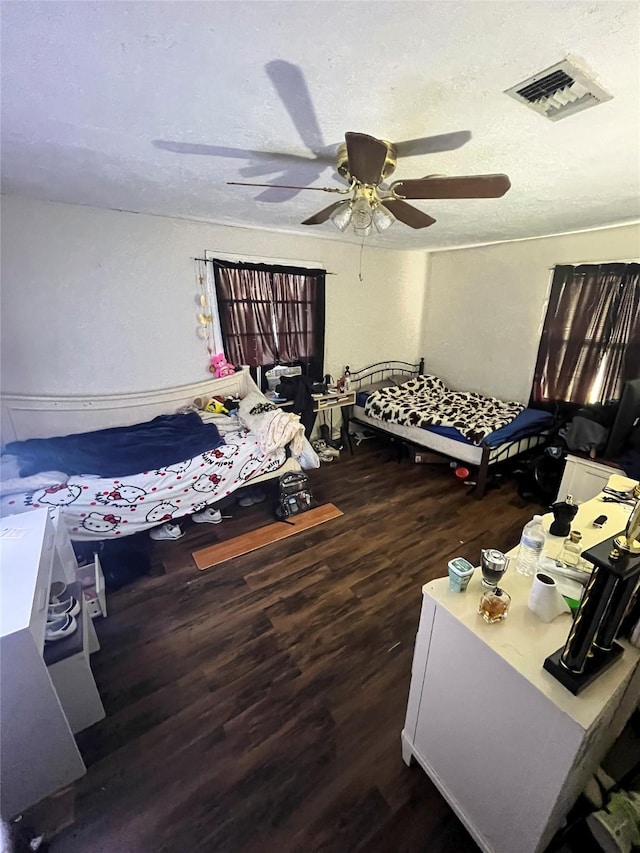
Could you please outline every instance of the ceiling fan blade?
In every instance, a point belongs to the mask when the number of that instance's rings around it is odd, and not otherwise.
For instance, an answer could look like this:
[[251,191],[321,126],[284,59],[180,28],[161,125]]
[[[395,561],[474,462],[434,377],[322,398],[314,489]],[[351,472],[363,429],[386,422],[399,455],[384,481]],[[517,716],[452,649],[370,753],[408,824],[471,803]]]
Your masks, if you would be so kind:
[[302,222],[303,225],[314,225],[321,224],[328,220],[334,211],[344,204],[349,204],[345,201],[338,201],[318,212]]
[[391,212],[395,218],[414,229],[418,229],[427,227],[435,223],[435,219],[412,206],[398,199],[384,199],[380,203]]
[[[307,169],[296,165],[286,170],[280,170],[278,174],[257,174],[256,170],[242,167],[239,171],[243,179],[255,178],[270,182],[276,185],[265,189],[255,196],[255,200],[276,203],[282,203],[295,198],[302,190],[297,187],[305,187],[314,186],[324,171],[324,167],[320,166],[312,161],[312,167]],[[336,184],[344,184],[343,179],[339,179]]]
[[446,177],[433,177],[393,182],[390,188],[394,195],[403,199],[445,199],[468,198],[495,198],[503,196],[511,186],[509,178],[503,174],[489,175]]
[[362,184],[376,185],[380,182],[387,154],[387,146],[382,141],[368,135],[354,132],[346,132],[345,137],[347,151],[349,171],[350,175]]
[[458,149],[470,140],[472,135],[470,131],[460,131],[444,134],[403,141],[399,143],[394,143],[398,157],[406,157],[436,153]]

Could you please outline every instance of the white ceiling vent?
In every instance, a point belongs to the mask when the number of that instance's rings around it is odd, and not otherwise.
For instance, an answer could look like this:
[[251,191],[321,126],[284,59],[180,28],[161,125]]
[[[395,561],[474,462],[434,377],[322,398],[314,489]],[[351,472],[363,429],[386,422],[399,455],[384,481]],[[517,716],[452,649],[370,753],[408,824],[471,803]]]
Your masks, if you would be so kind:
[[585,73],[575,66],[567,59],[549,68],[510,88],[504,92],[552,121],[557,121],[575,113],[611,99],[614,97],[600,87]]

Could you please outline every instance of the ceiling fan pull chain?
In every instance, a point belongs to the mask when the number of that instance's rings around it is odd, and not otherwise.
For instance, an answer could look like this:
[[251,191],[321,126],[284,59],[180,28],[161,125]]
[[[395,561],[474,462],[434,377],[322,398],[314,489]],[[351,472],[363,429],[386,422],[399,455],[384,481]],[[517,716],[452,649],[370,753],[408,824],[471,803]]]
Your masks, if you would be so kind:
[[362,240],[360,249],[359,264],[359,279],[362,283],[363,280],[362,271],[362,265],[363,253],[365,241],[365,236],[363,233]]

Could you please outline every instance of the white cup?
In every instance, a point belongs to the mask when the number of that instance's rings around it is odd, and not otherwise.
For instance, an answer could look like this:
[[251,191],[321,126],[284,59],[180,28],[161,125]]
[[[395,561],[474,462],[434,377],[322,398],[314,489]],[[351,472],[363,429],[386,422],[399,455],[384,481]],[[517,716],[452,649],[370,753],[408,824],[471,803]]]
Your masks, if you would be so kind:
[[529,609],[543,622],[550,623],[560,614],[570,612],[570,608],[559,591],[555,581],[551,576],[542,572],[537,572],[533,580],[528,602]]

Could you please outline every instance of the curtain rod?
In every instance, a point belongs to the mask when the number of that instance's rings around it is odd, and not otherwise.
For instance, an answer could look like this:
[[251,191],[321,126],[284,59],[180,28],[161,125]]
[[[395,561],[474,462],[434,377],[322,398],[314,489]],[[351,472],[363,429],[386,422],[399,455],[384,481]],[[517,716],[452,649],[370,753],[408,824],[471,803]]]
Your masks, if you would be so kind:
[[623,263],[640,263],[640,258],[633,258],[629,259],[624,259],[592,261],[570,262],[560,262],[547,268],[549,271],[553,271],[558,266],[573,266],[596,265]]
[[[195,258],[192,260],[206,263],[213,263],[215,259],[211,258]],[[337,273],[325,270],[325,275],[337,275]],[[262,261],[255,265],[270,265],[268,262]],[[283,266],[283,264],[278,264],[274,263],[273,266]],[[299,267],[299,269],[313,269],[306,267]],[[284,266],[292,266],[295,264],[284,264]],[[244,263],[241,261],[236,262],[230,262],[233,263]],[[253,263],[255,262],[248,261],[246,263]]]

